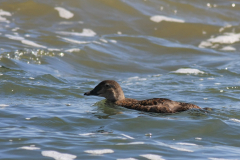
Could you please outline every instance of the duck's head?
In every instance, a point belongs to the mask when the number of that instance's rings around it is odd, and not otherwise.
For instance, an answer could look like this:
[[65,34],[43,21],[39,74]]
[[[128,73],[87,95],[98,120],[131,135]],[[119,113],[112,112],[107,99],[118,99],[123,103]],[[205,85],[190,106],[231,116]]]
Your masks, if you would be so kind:
[[125,99],[125,97],[121,87],[116,81],[112,80],[105,80],[101,82],[94,88],[94,89],[88,92],[84,93],[84,95],[91,96],[89,95],[104,97],[108,100],[115,102],[116,101]]

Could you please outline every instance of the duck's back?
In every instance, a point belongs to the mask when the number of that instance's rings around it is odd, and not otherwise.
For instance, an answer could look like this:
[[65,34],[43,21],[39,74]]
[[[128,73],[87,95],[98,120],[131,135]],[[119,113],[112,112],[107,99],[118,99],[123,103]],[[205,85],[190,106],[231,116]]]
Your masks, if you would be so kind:
[[163,98],[156,98],[144,100],[139,101],[134,99],[130,99],[126,98],[126,99],[119,101],[115,102],[117,105],[122,106],[126,108],[132,109],[149,112],[166,113],[172,113],[184,111],[195,108],[200,109],[202,109],[201,108],[193,104],[187,103],[178,102]]

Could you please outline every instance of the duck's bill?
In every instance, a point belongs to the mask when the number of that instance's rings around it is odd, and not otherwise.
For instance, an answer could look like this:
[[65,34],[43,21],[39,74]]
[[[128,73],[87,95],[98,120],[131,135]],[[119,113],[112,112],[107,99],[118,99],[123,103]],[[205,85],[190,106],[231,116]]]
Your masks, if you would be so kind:
[[94,96],[98,96],[99,94],[93,90],[90,91],[85,93],[84,94],[84,95],[89,96],[93,95]]

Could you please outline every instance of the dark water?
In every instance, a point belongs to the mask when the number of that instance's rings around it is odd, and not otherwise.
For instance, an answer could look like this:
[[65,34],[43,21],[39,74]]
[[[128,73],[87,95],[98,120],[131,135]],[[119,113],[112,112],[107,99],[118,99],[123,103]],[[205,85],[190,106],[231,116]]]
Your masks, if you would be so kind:
[[[147,0],[143,1],[139,0],[51,0],[47,1],[33,0],[1,0],[0,5],[0,88],[1,92],[0,113],[0,159],[52,159],[61,160],[84,159],[123,159],[127,160],[146,159],[154,160],[159,159],[209,159],[213,160],[240,159],[240,55],[240,1],[209,0],[211,1],[191,0]],[[211,111],[204,112],[195,110],[173,114],[163,114],[147,113],[131,110],[116,106],[105,105],[103,98],[95,97],[84,97],[83,93],[90,90],[101,81],[106,79],[113,79],[119,82],[123,89],[126,97],[141,99],[157,97],[192,103],[202,107],[210,107]]]

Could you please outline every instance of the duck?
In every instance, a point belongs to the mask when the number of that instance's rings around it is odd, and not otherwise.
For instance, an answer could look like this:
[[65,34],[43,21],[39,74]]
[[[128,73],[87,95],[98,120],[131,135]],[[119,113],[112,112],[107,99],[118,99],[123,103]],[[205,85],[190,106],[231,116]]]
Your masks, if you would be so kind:
[[163,113],[171,113],[180,112],[192,109],[202,109],[202,108],[196,105],[188,103],[173,101],[169,99],[165,98],[155,98],[143,100],[138,100],[129,98],[125,98],[124,93],[121,87],[116,81],[112,80],[105,80],[101,82],[95,87],[95,88],[88,92],[84,93],[85,96],[97,96],[106,98],[107,100],[108,101],[118,106],[121,106],[126,108],[131,109],[148,112]]

